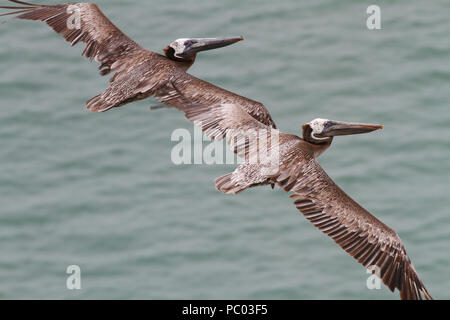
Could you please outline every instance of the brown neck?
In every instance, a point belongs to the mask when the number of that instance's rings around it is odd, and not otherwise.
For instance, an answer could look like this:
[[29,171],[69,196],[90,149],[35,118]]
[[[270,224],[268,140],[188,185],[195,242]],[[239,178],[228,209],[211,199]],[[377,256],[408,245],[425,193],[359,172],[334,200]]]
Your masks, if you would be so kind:
[[164,48],[165,56],[169,59],[176,62],[179,67],[186,71],[192,66],[195,61],[196,57],[196,55],[193,56],[188,58],[179,58],[175,56],[175,51],[172,47],[166,46],[168,47]]
[[303,134],[303,140],[304,140],[313,145],[315,150],[315,157],[317,157],[325,151],[331,145],[333,138],[334,137],[328,137],[323,139],[319,139],[315,138],[312,134],[312,128],[308,125],[310,124],[306,124],[302,126]]

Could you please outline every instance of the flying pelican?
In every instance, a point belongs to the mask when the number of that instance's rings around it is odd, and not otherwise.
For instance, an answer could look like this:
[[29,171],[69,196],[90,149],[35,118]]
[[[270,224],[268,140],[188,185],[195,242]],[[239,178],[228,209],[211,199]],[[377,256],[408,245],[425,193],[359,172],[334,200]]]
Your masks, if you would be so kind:
[[68,41],[72,46],[80,42],[85,42],[86,46],[82,54],[91,60],[96,59],[100,64],[100,75],[106,75],[115,70],[114,76],[110,80],[110,86],[102,93],[87,101],[86,106],[90,111],[101,112],[152,96],[168,104],[177,104],[182,103],[167,95],[163,99],[159,94],[160,90],[168,91],[166,87],[176,83],[178,89],[188,98],[192,101],[208,104],[217,103],[238,102],[250,115],[259,121],[275,128],[275,124],[264,106],[260,103],[235,94],[194,77],[186,72],[194,62],[198,52],[227,46],[242,40],[242,37],[219,38],[184,38],[175,40],[164,49],[165,56],[147,50],[132,40],[116,27],[102,12],[95,3],[73,3],[49,5],[34,4],[16,0],[8,0],[21,6],[0,6],[3,9],[14,10],[0,16],[13,15],[17,18],[28,20],[39,20],[45,22]]
[[[295,135],[283,133],[253,118],[237,103],[206,105],[189,102],[176,87],[164,94],[178,97],[186,103],[173,106],[184,112],[187,118],[201,127],[205,134],[214,139],[225,138],[238,155],[245,158],[245,162],[233,172],[217,178],[215,182],[216,188],[226,194],[236,194],[253,187],[270,184],[275,184],[291,194],[297,209],[314,225],[330,237],[343,249],[364,266],[378,275],[391,291],[399,289],[401,299],[432,299],[417,274],[397,233],[367,211],[340,189],[315,159],[329,148],[335,136],[339,136],[366,133],[382,129],[380,125],[343,122],[324,119],[315,119],[302,126],[302,138]],[[267,150],[276,150],[275,154]],[[260,142],[267,138],[265,143]]]
[[[238,154],[247,160],[233,172],[216,179],[216,188],[223,192],[235,194],[255,186],[276,184],[287,192],[292,192],[296,208],[317,227],[332,238],[335,242],[367,268],[377,267],[379,276],[391,291],[399,289],[401,299],[432,299],[417,274],[397,233],[368,212],[341,190],[326,173],[315,159],[331,145],[334,136],[366,133],[379,129],[383,126],[316,119],[303,126],[303,138],[278,131],[267,109],[260,103],[235,94],[185,73],[194,61],[197,52],[220,47],[242,40],[242,38],[200,39],[179,39],[165,48],[165,56],[146,50],[129,38],[110,22],[95,4],[81,3],[50,5],[38,5],[15,0],[9,0],[23,6],[0,6],[0,8],[16,10],[3,15],[18,14],[17,18],[44,21],[73,45],[80,41],[87,43],[82,55],[101,63],[100,69],[103,76],[115,70],[109,89],[88,101],[86,106],[93,111],[104,111],[154,95],[159,100],[184,112],[188,119],[200,125],[206,134],[212,138],[220,139],[225,137]],[[270,148],[278,151],[277,156],[261,163],[247,161],[252,155],[250,149],[261,155],[259,134],[261,130],[267,132],[266,137],[277,137],[274,144],[271,139]],[[80,28],[70,29],[67,23],[75,11],[80,14]]]

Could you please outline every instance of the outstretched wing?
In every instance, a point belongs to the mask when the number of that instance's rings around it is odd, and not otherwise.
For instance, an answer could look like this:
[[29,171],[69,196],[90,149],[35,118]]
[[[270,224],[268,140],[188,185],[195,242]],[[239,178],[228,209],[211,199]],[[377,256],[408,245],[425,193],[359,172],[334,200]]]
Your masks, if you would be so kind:
[[[110,87],[103,93],[89,100],[86,104],[91,111],[104,111],[153,94],[156,88],[161,85],[169,79],[170,68],[174,67],[167,58],[145,49],[128,37],[111,22],[94,3],[73,3],[49,5],[34,4],[16,0],[9,0],[21,6],[0,6],[1,9],[14,10],[0,16],[15,15],[19,19],[43,21],[64,37],[72,46],[80,42],[84,42],[86,46],[82,54],[91,60],[96,59],[100,64],[99,68],[101,75],[107,75],[113,71],[117,71],[110,81]],[[169,66],[159,73],[158,65],[169,62]]]
[[94,59],[100,63],[101,74],[105,75],[111,72],[111,68],[113,64],[125,58],[129,55],[138,51],[145,50],[122,32],[103,14],[96,4],[90,3],[73,3],[49,5],[34,4],[16,0],[8,0],[22,6],[0,6],[1,9],[15,10],[1,15],[17,15],[16,18],[28,20],[37,20],[45,22],[55,31],[63,36],[72,46],[81,41],[87,44],[82,54],[90,59]]
[[[263,136],[268,141],[270,146],[272,136],[278,137],[279,131],[268,125],[262,123],[253,117],[238,104],[226,103],[207,105],[190,102],[185,96],[180,95],[180,104],[171,105],[184,112],[187,119],[202,128],[206,135],[213,139],[220,140],[227,137],[227,142],[238,156],[248,158],[249,156],[260,153],[258,147]],[[250,146],[257,146],[254,148]]]
[[[277,128],[269,112],[262,103],[246,98],[229,91],[225,90],[210,83],[199,79],[184,72],[178,73],[174,76],[163,86],[158,89],[156,93],[156,98],[168,105],[176,108],[179,107],[185,111],[188,106],[192,109],[196,110],[197,115],[204,112],[212,106],[217,106],[225,104],[233,105],[233,109],[239,109],[238,113],[241,121],[247,117],[241,112],[244,111],[254,119],[264,125]],[[260,125],[254,121],[251,126],[256,127]],[[214,116],[218,116],[217,111]],[[205,118],[210,115],[205,114]],[[247,119],[246,121],[251,121],[251,119]]]
[[333,239],[338,245],[364,266],[378,275],[391,291],[399,289],[401,299],[432,299],[417,274],[406,252],[402,242],[396,232],[387,226],[363,208],[338,187],[313,157],[304,155],[301,141],[295,141],[292,135],[289,156],[284,158],[278,173],[270,178],[287,192],[293,192],[292,198],[296,198],[294,204],[301,213],[318,228]]

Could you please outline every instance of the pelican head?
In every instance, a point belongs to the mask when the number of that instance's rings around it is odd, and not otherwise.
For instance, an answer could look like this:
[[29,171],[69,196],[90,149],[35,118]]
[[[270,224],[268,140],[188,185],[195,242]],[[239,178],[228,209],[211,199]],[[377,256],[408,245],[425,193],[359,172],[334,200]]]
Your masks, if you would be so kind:
[[308,123],[303,126],[303,135],[304,139],[310,142],[315,143],[319,143],[330,142],[334,136],[351,135],[355,134],[359,134],[371,132],[383,128],[383,125],[373,124],[369,124],[346,122],[325,119],[317,118]]
[[169,58],[172,56],[178,59],[185,60],[189,60],[195,57],[198,52],[203,51],[210,50],[227,46],[245,39],[241,35],[241,37],[217,38],[181,38],[176,40],[169,45],[164,50]]

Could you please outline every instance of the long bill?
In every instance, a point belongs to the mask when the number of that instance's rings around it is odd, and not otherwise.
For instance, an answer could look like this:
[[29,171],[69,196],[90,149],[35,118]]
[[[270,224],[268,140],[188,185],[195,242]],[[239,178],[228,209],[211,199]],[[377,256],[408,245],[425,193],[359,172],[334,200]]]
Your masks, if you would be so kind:
[[184,53],[187,55],[203,51],[215,49],[225,47],[245,39],[242,36],[240,37],[235,37],[213,38],[199,38],[191,39],[192,43],[189,47],[187,47]]
[[348,122],[334,121],[330,121],[324,129],[321,135],[329,137],[345,135],[349,135],[367,133],[377,130],[382,129],[384,126],[377,124],[370,124],[356,123]]

